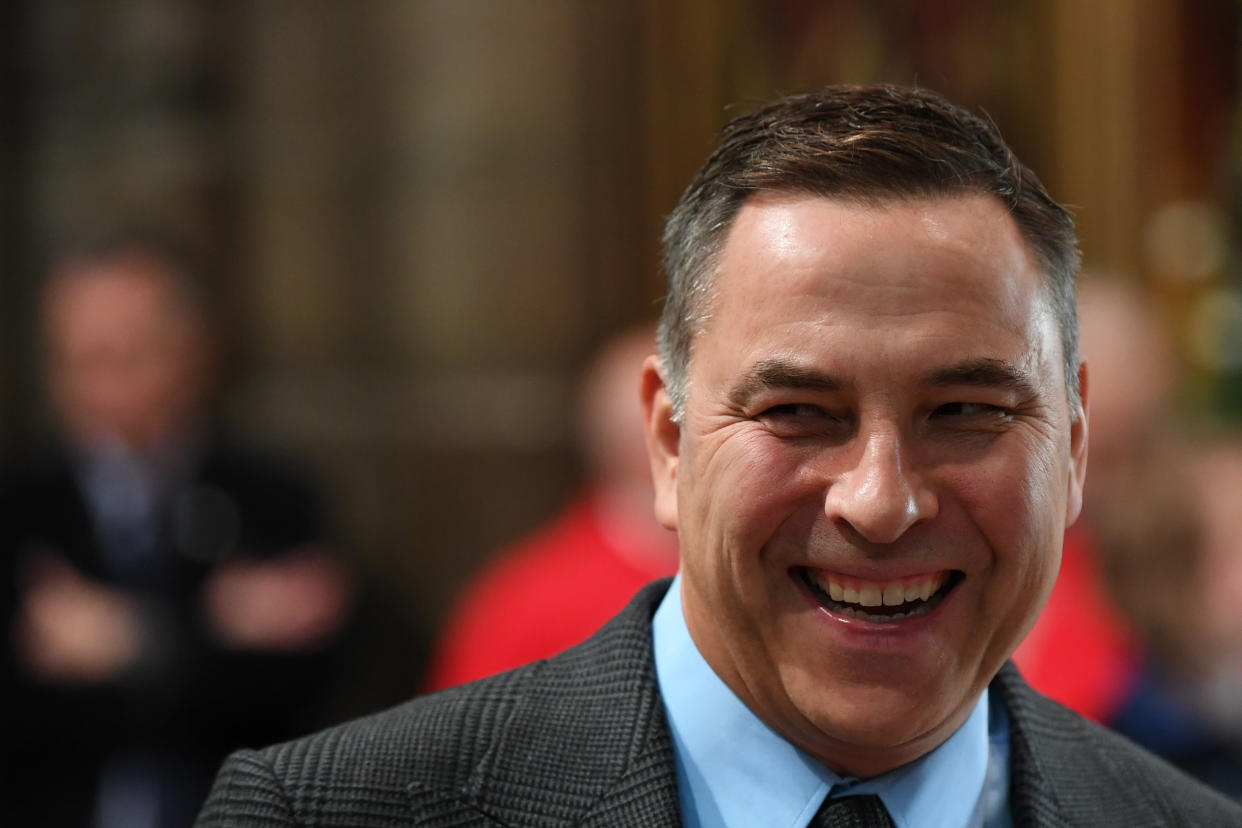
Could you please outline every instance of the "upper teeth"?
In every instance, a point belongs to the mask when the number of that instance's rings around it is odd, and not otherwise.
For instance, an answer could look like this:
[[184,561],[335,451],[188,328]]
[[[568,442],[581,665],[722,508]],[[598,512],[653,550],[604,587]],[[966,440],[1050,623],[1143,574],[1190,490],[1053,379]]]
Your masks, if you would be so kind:
[[818,575],[816,579],[833,600],[867,607],[882,606],[897,606],[910,601],[927,599],[943,586],[949,574],[943,571],[923,578],[909,581],[872,582],[848,579],[832,575]]

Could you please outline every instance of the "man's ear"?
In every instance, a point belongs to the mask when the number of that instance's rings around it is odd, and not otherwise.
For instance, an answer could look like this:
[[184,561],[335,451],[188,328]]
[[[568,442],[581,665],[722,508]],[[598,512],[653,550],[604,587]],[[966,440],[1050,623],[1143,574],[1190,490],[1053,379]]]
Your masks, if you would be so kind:
[[1080,409],[1076,412],[1071,412],[1071,416],[1078,415],[1071,423],[1070,465],[1068,485],[1066,523],[1067,527],[1076,520],[1082,509],[1088,450],[1088,374],[1086,361],[1080,363],[1078,377],[1080,392]]
[[640,389],[644,418],[645,437],[655,490],[655,514],[661,525],[674,531],[677,527],[677,475],[680,446],[680,426],[673,421],[672,403],[661,370],[660,359],[656,356],[649,356],[643,364]]

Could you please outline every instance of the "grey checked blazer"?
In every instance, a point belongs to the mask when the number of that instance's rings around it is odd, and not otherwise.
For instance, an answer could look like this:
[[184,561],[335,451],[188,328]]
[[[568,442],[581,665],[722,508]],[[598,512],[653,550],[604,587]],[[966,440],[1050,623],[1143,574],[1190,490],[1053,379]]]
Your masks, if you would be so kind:
[[[197,824],[201,828],[280,826],[618,826],[677,826],[680,822],[673,753],[653,669],[650,620],[668,585],[666,580],[642,589],[629,606],[585,643],[557,657],[478,682],[414,700],[387,711],[262,751],[239,751],[226,760]],[[1011,806],[1015,826],[1152,826],[1242,826],[1242,809],[1114,734],[1084,720],[1032,691],[1010,665],[992,683],[1009,710],[1011,737]]]

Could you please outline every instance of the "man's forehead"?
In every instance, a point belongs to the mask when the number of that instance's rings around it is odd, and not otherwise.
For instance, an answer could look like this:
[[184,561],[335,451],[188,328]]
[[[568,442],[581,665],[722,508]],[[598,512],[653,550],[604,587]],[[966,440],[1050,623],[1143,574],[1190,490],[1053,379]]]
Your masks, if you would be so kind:
[[979,294],[980,298],[1030,303],[1030,287],[1046,293],[1048,281],[1008,210],[991,195],[966,194],[929,198],[889,198],[873,202],[766,190],[751,197],[736,216],[707,280],[705,321],[724,294],[744,292],[749,302],[757,291],[778,300],[784,294],[839,291],[844,298],[892,281],[902,293],[948,281],[956,295]]
[[[1018,377],[1039,375],[1040,356],[1053,356],[1057,328],[1046,279],[1005,207],[992,196],[973,194],[928,198],[892,198],[871,203],[795,193],[771,192],[753,196],[735,228],[743,234],[718,261],[704,319],[696,338],[733,340],[726,348],[749,352],[748,359],[761,360],[816,347],[823,330],[841,324],[873,328],[882,325],[906,339],[932,335],[953,349],[932,373],[908,381],[938,384],[952,375],[958,381],[1019,384]],[[941,312],[987,329],[999,350],[986,348],[959,325],[948,329],[934,318]],[[862,214],[864,227],[842,230],[840,221]],[[840,365],[831,372],[834,384],[850,380]],[[796,379],[798,365],[786,365],[785,379]],[[892,237],[884,234],[892,217]],[[990,370],[1003,363],[1005,371]]]

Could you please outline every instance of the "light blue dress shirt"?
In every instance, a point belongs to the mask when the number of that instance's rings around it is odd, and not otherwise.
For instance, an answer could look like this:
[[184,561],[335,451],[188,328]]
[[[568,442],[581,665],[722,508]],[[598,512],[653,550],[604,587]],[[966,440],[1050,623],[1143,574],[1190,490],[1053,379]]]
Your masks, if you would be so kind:
[[936,827],[1005,828],[1008,824],[1008,727],[1002,704],[990,706],[986,689],[965,723],[944,743],[920,759],[872,779],[862,781],[839,776],[781,737],[746,707],[708,666],[691,640],[682,613],[679,575],[674,581],[652,620],[656,673],[672,736],[684,828],[805,828],[828,794],[876,794],[882,799],[897,828]]

